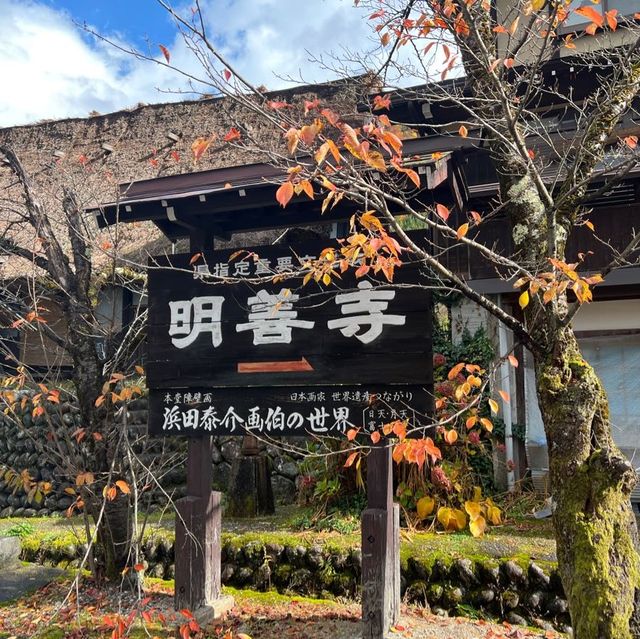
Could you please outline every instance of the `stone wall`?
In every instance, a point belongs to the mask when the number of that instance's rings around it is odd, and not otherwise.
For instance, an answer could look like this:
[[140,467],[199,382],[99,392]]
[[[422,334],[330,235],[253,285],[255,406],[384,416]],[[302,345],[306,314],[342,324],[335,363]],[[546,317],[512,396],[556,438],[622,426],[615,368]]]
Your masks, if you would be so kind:
[[[4,414],[0,414],[0,511],[0,517],[21,516],[44,516],[65,511],[75,499],[64,491],[74,485],[66,476],[61,463],[56,463],[56,455],[69,453],[70,448],[73,454],[84,454],[85,468],[90,469],[92,464],[85,462],[89,449],[77,442],[74,434],[81,425],[78,408],[70,401],[48,407],[47,416],[43,415],[34,418],[32,401],[26,395],[27,401],[16,409],[22,423]],[[128,421],[133,448],[142,463],[147,467],[164,459],[166,463],[162,471],[162,487],[174,500],[185,494],[186,441],[176,438],[149,438],[145,436],[148,415],[146,398],[140,398],[129,403]],[[275,447],[271,447],[266,452],[271,459],[272,481],[276,501],[290,503],[295,499],[295,482],[298,472],[296,461]],[[215,439],[213,458],[215,488],[224,492],[228,483],[232,460],[240,453],[241,437],[222,437]],[[26,469],[34,481],[45,481],[52,484],[52,491],[39,503],[29,499],[23,490],[14,491],[8,484],[5,474],[10,469],[19,473]],[[167,499],[157,489],[148,498],[143,496],[143,504],[152,509],[165,505]],[[54,446],[48,435],[54,429],[60,443]]]
[[[421,557],[408,556],[405,548],[401,552],[401,593],[406,602],[427,606],[438,615],[468,615],[474,611],[480,617],[501,619],[513,623],[566,631],[570,623],[566,600],[555,564],[548,562],[539,564],[528,558],[510,559],[443,557],[427,554]],[[358,598],[361,586],[361,551],[357,547],[321,545],[276,535],[237,535],[223,534],[222,559],[222,581],[224,585],[261,590],[275,589],[280,592],[309,596]],[[23,540],[22,559],[63,567],[78,566],[86,547],[83,543],[26,540]],[[163,579],[174,579],[174,538],[172,532],[156,531],[147,536],[142,547],[146,576]]]

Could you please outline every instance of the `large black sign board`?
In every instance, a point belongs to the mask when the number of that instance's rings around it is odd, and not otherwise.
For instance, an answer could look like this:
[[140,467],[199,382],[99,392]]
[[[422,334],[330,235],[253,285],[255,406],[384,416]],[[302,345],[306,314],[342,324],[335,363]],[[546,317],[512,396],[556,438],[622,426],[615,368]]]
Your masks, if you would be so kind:
[[[379,402],[386,385],[392,393],[404,393],[402,400],[387,401],[388,413],[420,423],[416,416],[430,413],[428,394],[420,388],[432,383],[431,299],[420,283],[419,267],[408,263],[397,269],[392,284],[380,277],[356,278],[352,269],[327,285],[312,281],[304,285],[302,275],[293,275],[301,263],[318,256],[331,240],[288,247],[284,245],[251,248],[239,253],[233,250],[210,252],[194,260],[191,254],[152,259],[148,282],[149,304],[147,374],[151,401],[150,429],[153,434],[243,434],[251,430],[281,435],[322,434],[344,432],[348,424],[367,427],[363,412]],[[375,405],[381,419],[385,408]],[[316,388],[305,392],[302,387]]]

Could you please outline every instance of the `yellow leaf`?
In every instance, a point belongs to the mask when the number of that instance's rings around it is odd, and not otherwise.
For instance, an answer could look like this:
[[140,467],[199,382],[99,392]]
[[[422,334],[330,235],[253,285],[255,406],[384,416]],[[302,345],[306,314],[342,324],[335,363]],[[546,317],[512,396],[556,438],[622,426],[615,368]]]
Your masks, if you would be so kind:
[[472,521],[473,521],[482,515],[482,506],[478,503],[474,501],[465,501],[465,509],[469,516]]
[[468,223],[464,223],[458,228],[456,233],[457,237],[457,239],[461,239],[463,237],[467,234],[469,228],[469,224]]
[[331,278],[329,274],[330,273],[325,273],[323,276],[322,280],[325,285],[328,286],[331,282]]
[[479,537],[483,535],[485,531],[487,526],[484,517],[480,516],[470,522],[469,527],[471,534],[475,537]]
[[491,411],[493,414],[497,414],[499,411],[499,407],[496,401],[492,399],[489,399],[488,401]]
[[529,293],[528,291],[524,291],[519,297],[518,303],[522,310],[523,309],[529,304]]
[[501,524],[501,512],[499,508],[492,503],[488,503],[486,508],[488,520],[494,525],[498,525]]
[[545,5],[546,4],[546,0],[532,0],[531,4],[532,8],[534,11],[538,11],[542,9]]
[[430,496],[424,496],[417,502],[416,506],[418,517],[422,520],[432,514],[435,508],[435,499]]
[[480,421],[481,425],[489,432],[492,432],[493,428],[493,423],[487,418],[481,418]]
[[458,531],[464,530],[465,526],[466,526],[467,520],[465,512],[459,509],[454,509],[453,514],[454,512],[455,526]]

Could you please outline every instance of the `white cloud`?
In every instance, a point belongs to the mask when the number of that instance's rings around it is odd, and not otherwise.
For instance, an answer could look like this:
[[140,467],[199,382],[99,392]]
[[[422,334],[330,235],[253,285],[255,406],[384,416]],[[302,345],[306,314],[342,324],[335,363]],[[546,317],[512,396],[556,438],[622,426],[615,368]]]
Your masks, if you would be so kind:
[[[104,44],[91,42],[64,11],[57,11],[34,0],[0,0],[0,76],[2,83],[0,94],[0,126],[7,126],[45,119],[87,115],[90,111],[109,112],[141,102],[158,102],[173,98],[157,92],[157,88],[179,88],[187,86],[184,81],[159,66],[134,60]],[[319,56],[346,43],[363,42],[370,32],[362,11],[353,8],[351,0],[207,0],[204,4],[210,29],[216,42],[241,73],[256,84],[263,84],[272,89],[288,85],[277,76],[304,78],[307,82],[328,80],[333,73],[308,63],[307,50]],[[200,68],[178,35],[173,43],[165,43],[173,53],[171,61],[200,75]]]

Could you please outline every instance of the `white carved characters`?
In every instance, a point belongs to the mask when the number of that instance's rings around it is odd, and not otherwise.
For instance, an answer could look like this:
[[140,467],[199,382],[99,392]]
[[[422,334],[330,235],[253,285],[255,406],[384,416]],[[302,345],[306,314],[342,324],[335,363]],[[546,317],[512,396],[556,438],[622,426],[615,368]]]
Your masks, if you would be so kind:
[[222,343],[221,324],[221,309],[225,297],[213,296],[203,296],[195,297],[190,300],[177,301],[169,302],[171,316],[169,334],[172,338],[173,345],[179,349],[183,349],[191,345],[201,333],[210,333],[213,346],[217,347]]
[[[406,319],[405,315],[382,315],[388,306],[388,302],[395,298],[396,290],[375,290],[370,281],[364,280],[358,284],[358,291],[336,295],[336,304],[341,305],[341,314],[350,316],[327,321],[328,329],[339,329],[345,337],[355,337],[364,344],[369,344],[382,334],[383,328],[385,324],[400,326],[405,324]],[[368,325],[368,330],[362,331],[360,330]]]
[[311,329],[315,325],[314,321],[301,320],[297,319],[298,312],[293,309],[293,303],[299,300],[299,296],[290,293],[289,289],[281,289],[278,294],[271,294],[264,290],[259,290],[255,296],[247,299],[251,310],[248,316],[249,322],[236,325],[236,332],[253,330],[253,345],[279,343],[292,343],[292,328]]

